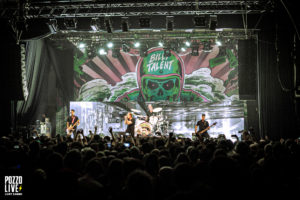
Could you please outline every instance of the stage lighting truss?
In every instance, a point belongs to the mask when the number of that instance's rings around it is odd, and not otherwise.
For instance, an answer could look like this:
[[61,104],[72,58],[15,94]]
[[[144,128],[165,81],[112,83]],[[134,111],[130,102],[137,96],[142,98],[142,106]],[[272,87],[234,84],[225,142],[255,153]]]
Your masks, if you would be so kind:
[[77,27],[77,19],[75,18],[65,18],[64,21],[65,28],[69,30],[75,30]]
[[[108,5],[106,1],[84,1],[84,3],[77,1],[56,1],[52,2],[48,0],[41,0],[37,1],[32,1],[24,6],[26,12],[26,18],[30,19],[35,18],[52,18],[75,17],[89,17],[93,18],[97,17],[118,16],[150,16],[159,15],[163,16],[168,15],[186,15],[229,14],[236,14],[240,15],[245,13],[245,7],[247,7],[247,14],[259,14],[264,12],[267,10],[273,10],[272,1],[246,0],[248,1],[241,0],[219,1],[205,0],[207,1],[191,1],[187,0],[183,1],[166,1],[156,2],[142,1],[128,2],[121,0],[115,0],[110,2]],[[0,9],[0,17],[5,18],[10,18],[13,13],[18,10],[17,1],[6,1]]]

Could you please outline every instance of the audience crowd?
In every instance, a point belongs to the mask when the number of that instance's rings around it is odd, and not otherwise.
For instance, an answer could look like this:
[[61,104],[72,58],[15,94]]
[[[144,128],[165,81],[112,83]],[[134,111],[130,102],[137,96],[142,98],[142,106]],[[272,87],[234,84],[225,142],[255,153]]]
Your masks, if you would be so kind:
[[300,141],[292,139],[282,139],[278,141],[273,141],[266,138],[258,140],[252,137],[245,131],[241,139],[234,142],[222,135],[217,138],[178,138],[172,133],[167,136],[137,137],[115,136],[110,128],[111,136],[102,137],[92,133],[88,136],[84,136],[79,130],[76,139],[69,138],[61,135],[51,138],[44,136],[24,138],[20,136],[3,136],[0,141],[0,166],[3,173],[23,176],[23,194],[25,198],[58,199],[83,199],[88,198],[109,200],[122,199],[149,199],[168,200],[196,198],[201,199],[228,199],[261,198],[268,199],[281,197],[288,199],[298,195],[300,183]]

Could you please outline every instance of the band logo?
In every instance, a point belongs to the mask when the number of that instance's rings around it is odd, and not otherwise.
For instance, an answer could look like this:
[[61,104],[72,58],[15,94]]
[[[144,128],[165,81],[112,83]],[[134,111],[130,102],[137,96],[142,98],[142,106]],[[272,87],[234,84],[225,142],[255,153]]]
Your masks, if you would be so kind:
[[23,179],[22,176],[5,176],[4,187],[4,195],[7,196],[19,196],[23,195],[22,190]]

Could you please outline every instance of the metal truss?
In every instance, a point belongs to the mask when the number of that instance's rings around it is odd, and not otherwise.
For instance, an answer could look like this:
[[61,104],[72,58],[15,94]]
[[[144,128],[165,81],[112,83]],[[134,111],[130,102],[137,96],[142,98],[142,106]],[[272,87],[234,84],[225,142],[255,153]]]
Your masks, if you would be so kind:
[[116,0],[116,1],[56,1],[53,2],[49,1],[29,1],[22,5],[5,5],[0,8],[0,18],[6,18],[18,13],[18,7],[23,9],[24,17],[29,19],[32,18],[46,18],[85,17],[98,17],[121,16],[142,16],[147,15],[151,16],[156,15],[191,15],[214,14],[258,14],[266,11],[266,5],[268,1],[249,0],[247,1],[234,0],[228,1],[200,1],[202,0],[190,1],[186,0],[180,1],[156,2],[150,2],[150,3],[143,1],[136,2],[120,1]]
[[[220,32],[205,30],[195,30],[192,32],[187,32],[183,30],[176,30],[171,32],[165,31],[138,31],[138,30],[131,32],[126,33],[122,32],[107,33],[103,32],[90,32],[78,31],[76,32],[62,31],[49,37],[52,40],[63,40],[67,39],[73,42],[80,41],[84,40],[98,43],[105,42],[108,40],[116,42],[120,42],[138,40],[142,41],[144,40],[148,42],[162,40],[184,40],[187,38],[194,40],[207,40],[219,38],[228,39],[245,39],[246,35],[244,29],[232,29],[224,29]],[[247,38],[255,37],[259,30],[257,29],[247,29]]]

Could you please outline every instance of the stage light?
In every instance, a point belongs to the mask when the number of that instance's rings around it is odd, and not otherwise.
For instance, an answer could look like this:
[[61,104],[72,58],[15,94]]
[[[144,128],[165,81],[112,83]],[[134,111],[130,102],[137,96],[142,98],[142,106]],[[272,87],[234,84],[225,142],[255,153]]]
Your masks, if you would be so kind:
[[163,42],[161,41],[158,42],[159,47],[163,47]]
[[122,44],[122,51],[125,52],[129,52],[130,51],[130,47],[126,44]]
[[221,41],[217,40],[216,43],[217,46],[222,46],[222,45]]
[[141,47],[139,53],[140,51],[140,56],[142,57],[146,57],[147,56],[147,52],[148,48],[147,44],[143,44]]
[[199,16],[195,16],[194,19],[194,25],[195,27],[204,28],[206,27],[206,19],[205,15],[201,15]]
[[150,18],[146,17],[143,17],[139,19],[139,23],[141,28],[150,28],[150,24],[151,26],[150,22]]
[[209,22],[209,29],[211,30],[215,30],[217,26],[217,15],[210,15]]
[[98,52],[100,55],[106,55],[107,53],[104,48],[100,48]]
[[190,41],[186,41],[185,44],[187,47],[190,47],[191,44]]
[[108,42],[107,45],[108,48],[112,48],[114,46],[112,42]]
[[78,48],[83,49],[86,47],[86,44],[82,42],[81,41],[78,45]]
[[199,46],[199,45],[195,43],[196,44],[192,44],[192,50],[191,55],[194,56],[199,56],[199,50],[198,52]]
[[118,58],[120,53],[120,48],[115,48],[113,49],[112,50],[112,57],[114,58]]
[[128,17],[122,17],[121,20],[121,28],[123,32],[128,32],[129,30]]
[[181,49],[182,52],[185,52],[186,50],[183,46]]
[[99,23],[99,19],[97,18],[92,18],[91,21],[90,26],[93,31],[99,31],[100,27]]
[[167,16],[166,19],[166,27],[167,31],[173,31],[174,25],[174,16]]
[[71,30],[72,30],[76,29],[77,25],[77,19],[75,18],[64,18],[64,24],[66,28],[66,29]]
[[106,20],[104,21],[107,33],[112,33],[112,26],[110,20],[111,19],[106,18],[108,19],[104,19]]
[[134,43],[134,47],[137,48],[141,47],[140,46],[140,41],[139,43],[138,41]]
[[206,52],[211,52],[211,42],[209,41],[205,41],[203,44],[203,51]]
[[51,33],[56,33],[57,31],[57,20],[55,19],[50,19],[48,23],[47,24]]
[[169,48],[165,48],[167,49],[164,49],[164,56],[166,57],[170,57],[171,55],[171,50]]

